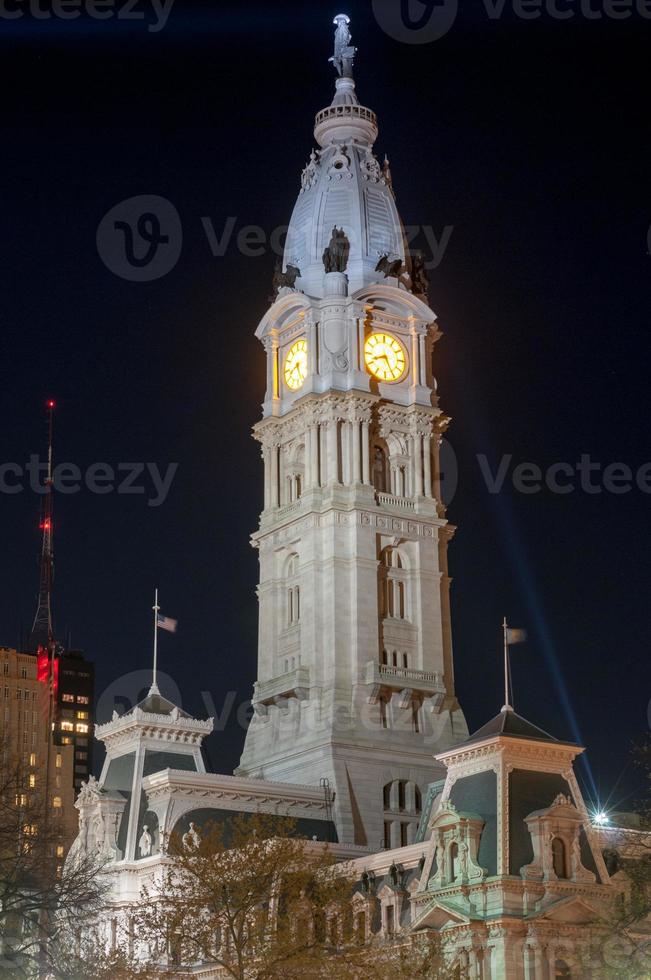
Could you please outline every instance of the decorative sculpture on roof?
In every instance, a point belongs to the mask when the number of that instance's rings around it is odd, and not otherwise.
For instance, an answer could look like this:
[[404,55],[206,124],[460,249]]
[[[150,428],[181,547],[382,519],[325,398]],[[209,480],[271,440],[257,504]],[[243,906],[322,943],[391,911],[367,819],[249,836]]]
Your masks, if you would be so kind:
[[145,858],[150,856],[152,851],[152,837],[148,830],[148,826],[144,825],[142,834],[138,845],[141,857]]
[[353,63],[357,48],[351,46],[351,35],[349,30],[350,18],[344,14],[340,14],[335,17],[333,22],[336,26],[335,37],[335,49],[334,54],[329,60],[334,66],[339,76],[349,78],[353,78]]
[[339,229],[335,226],[333,229],[330,241],[323,254],[323,262],[326,273],[338,272],[343,273],[346,271],[350,249],[350,243],[343,229]]
[[427,297],[429,286],[429,280],[424,258],[422,253],[416,253],[412,258],[411,283],[413,293],[417,296]]
[[282,260],[279,256],[276,261],[273,279],[273,286],[274,298],[281,288],[285,288],[296,289],[296,280],[301,274],[300,269],[294,265],[288,264],[285,271],[282,270]]
[[92,803],[101,794],[101,789],[97,780],[92,774],[87,781],[82,781],[79,794],[77,801],[77,804],[83,804]]
[[388,253],[381,256],[377,264],[375,271],[378,272],[382,272],[386,278],[399,278],[402,272],[403,264],[401,259],[390,259]]

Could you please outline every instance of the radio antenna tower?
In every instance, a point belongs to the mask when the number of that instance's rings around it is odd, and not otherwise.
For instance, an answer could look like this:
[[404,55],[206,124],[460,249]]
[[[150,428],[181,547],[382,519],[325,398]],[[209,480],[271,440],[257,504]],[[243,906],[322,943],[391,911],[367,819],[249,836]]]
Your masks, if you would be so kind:
[[42,534],[41,552],[39,561],[40,569],[38,604],[30,635],[30,647],[36,652],[40,646],[52,654],[54,643],[52,604],[52,595],[54,564],[53,541],[53,416],[55,405],[54,400],[48,400],[46,404],[47,413],[48,447],[47,476],[45,482],[45,491],[42,504],[40,527]]

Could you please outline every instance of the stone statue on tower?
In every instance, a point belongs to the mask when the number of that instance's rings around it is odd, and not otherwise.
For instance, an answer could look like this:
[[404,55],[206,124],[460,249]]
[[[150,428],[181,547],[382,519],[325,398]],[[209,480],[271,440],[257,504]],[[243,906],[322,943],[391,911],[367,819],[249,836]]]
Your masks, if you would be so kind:
[[353,61],[357,49],[351,45],[351,35],[349,30],[350,18],[344,14],[340,14],[335,17],[333,22],[336,26],[335,37],[335,49],[334,54],[329,60],[334,66],[337,72],[340,77],[353,78]]

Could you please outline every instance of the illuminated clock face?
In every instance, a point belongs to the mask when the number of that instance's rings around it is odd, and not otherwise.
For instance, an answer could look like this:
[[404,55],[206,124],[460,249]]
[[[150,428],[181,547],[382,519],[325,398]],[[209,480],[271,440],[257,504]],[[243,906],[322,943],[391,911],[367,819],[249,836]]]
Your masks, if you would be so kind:
[[301,388],[305,381],[308,371],[307,342],[304,338],[295,342],[291,347],[286,356],[284,370],[285,383],[290,390],[297,390]]
[[386,382],[398,382],[406,373],[406,353],[401,343],[394,337],[386,333],[373,333],[367,339],[365,345],[365,362],[370,373],[380,380]]

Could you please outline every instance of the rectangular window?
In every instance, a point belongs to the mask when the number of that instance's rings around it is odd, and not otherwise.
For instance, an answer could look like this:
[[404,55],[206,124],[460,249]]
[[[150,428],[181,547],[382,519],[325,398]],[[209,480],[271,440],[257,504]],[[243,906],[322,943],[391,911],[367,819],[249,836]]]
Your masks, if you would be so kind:
[[20,675],[21,679],[27,679],[27,667],[23,666],[20,671]]
[[89,704],[89,697],[87,696],[83,696],[79,695],[76,700],[78,704],[82,704],[87,705]]
[[4,676],[8,676],[9,672],[9,666],[8,662],[4,662],[3,665],[3,674]]
[[387,704],[385,698],[381,697],[379,703],[380,707],[380,711],[381,723],[383,729],[387,729],[388,725],[387,718]]
[[77,711],[76,715],[77,719],[84,720],[88,719],[89,717],[89,712],[87,711]]
[[409,824],[405,823],[401,823],[400,827],[401,847],[407,846],[408,842],[408,834]]
[[64,731],[70,732],[74,731],[74,723],[67,721],[61,721],[61,730]]
[[56,756],[56,760],[55,764],[57,769],[60,769],[62,766],[62,755],[58,752]]
[[391,849],[391,829],[392,825],[390,821],[384,821],[384,849]]
[[32,753],[29,758],[29,764],[31,767],[35,767],[37,763],[36,754]]
[[54,809],[60,809],[62,806],[62,801],[60,796],[54,796],[53,799],[53,804]]
[[29,776],[29,788],[34,789],[36,785],[36,776],[33,772]]
[[56,850],[56,856],[61,859],[64,855],[64,849],[63,845],[57,845]]
[[62,702],[67,703],[74,703],[75,697],[74,699],[74,695],[66,693],[62,693]]
[[78,723],[76,726],[76,731],[83,734],[87,734],[89,730],[89,728],[88,724],[82,723]]

